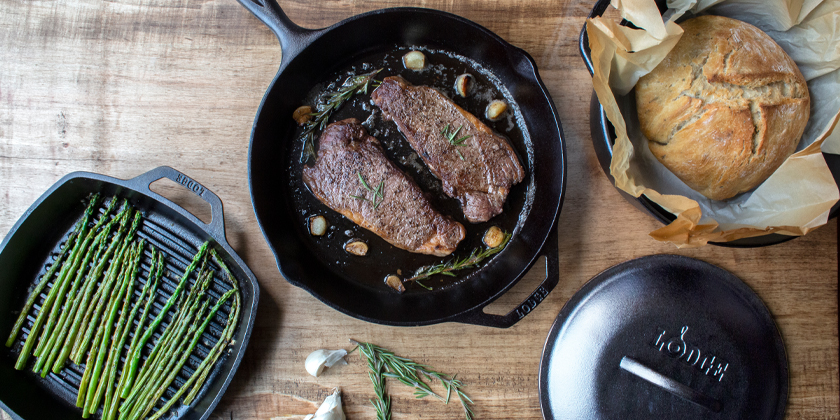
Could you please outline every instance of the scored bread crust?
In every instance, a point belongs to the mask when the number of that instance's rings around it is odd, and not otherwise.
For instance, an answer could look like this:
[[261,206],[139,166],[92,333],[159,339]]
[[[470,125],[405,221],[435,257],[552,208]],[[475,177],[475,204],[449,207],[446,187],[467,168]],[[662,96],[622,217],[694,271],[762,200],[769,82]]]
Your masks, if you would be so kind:
[[767,34],[747,23],[725,17],[708,15],[687,20],[680,25],[685,32],[674,48],[653,71],[640,79],[635,88],[637,108],[641,131],[648,138],[650,150],[659,161],[690,187],[711,199],[723,200],[754,188],[772,174],[795,150],[804,131],[810,112],[810,99],[806,82],[793,60]]

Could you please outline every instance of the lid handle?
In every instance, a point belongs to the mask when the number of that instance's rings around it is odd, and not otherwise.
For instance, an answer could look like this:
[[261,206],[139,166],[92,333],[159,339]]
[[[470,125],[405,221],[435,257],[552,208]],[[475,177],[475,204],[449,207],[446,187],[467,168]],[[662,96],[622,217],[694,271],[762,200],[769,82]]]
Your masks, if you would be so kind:
[[650,368],[625,355],[620,362],[620,368],[676,396],[701,406],[713,412],[718,413],[722,410],[722,403],[693,389]]

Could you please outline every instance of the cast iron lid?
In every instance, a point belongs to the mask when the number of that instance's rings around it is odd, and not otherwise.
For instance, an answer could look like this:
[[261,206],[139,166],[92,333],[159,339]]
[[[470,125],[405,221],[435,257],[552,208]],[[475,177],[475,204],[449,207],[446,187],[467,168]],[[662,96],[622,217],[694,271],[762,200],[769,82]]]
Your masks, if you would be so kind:
[[542,414],[545,419],[640,419],[663,418],[696,419],[783,419],[788,393],[788,370],[783,341],[768,310],[759,298],[746,284],[729,272],[702,261],[675,255],[655,255],[632,260],[606,270],[589,281],[562,309],[549,332],[541,360],[539,384]]

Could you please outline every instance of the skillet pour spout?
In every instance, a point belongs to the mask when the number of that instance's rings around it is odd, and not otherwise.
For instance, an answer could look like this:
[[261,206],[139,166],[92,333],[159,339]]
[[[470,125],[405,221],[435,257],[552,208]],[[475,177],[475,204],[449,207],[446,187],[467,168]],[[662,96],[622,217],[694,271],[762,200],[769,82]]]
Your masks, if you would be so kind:
[[[488,30],[468,20],[446,12],[417,8],[398,8],[378,10],[355,16],[326,28],[315,30],[301,28],[289,20],[274,0],[238,0],[276,34],[283,49],[282,62],[257,111],[249,148],[249,185],[256,218],[284,278],[339,311],[362,320],[388,325],[411,326],[457,322],[504,328],[512,326],[538,305],[559,282],[559,262],[556,226],[564,195],[566,173],[565,146],[559,117],[532,58],[524,51],[511,45]],[[339,224],[348,222],[316,201],[300,181],[299,129],[291,117],[294,110],[307,102],[313,88],[336,82],[338,75],[354,74],[373,67],[384,57],[400,56],[410,49],[419,49],[475,71],[511,102],[516,136],[511,136],[512,144],[526,167],[526,179],[514,189],[502,215],[487,223],[468,226],[468,237],[476,237],[493,223],[509,222],[513,237],[505,249],[480,267],[430,291],[419,289],[397,294],[383,282],[387,269],[412,269],[428,263],[419,256],[378,244],[381,238],[371,237],[373,255],[354,260],[334,251],[309,235],[305,219],[315,211],[322,211]],[[485,314],[482,309],[507,291],[544,255],[546,261],[545,278],[526,300],[505,315]],[[340,109],[331,121],[351,117],[366,120],[379,111],[364,103],[356,108]],[[399,144],[405,140],[397,136],[381,142]],[[431,72],[411,73],[414,78],[430,77]],[[457,252],[470,252],[467,243]],[[348,231],[357,228],[346,224]]]

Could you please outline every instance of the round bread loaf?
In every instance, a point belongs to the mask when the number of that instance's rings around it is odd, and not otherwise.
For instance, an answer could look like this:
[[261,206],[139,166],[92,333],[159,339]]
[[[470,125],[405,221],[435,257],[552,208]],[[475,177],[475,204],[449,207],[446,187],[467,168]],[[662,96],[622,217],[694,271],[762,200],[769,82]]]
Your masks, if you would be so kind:
[[637,110],[642,133],[648,138],[650,149],[659,161],[690,187],[711,199],[724,200],[756,187],[772,174],[795,150],[804,131],[810,112],[810,99],[806,82],[792,59],[766,34],[750,24],[721,16],[701,16],[681,23],[684,34],[670,53],[653,71],[640,79],[635,88]]

